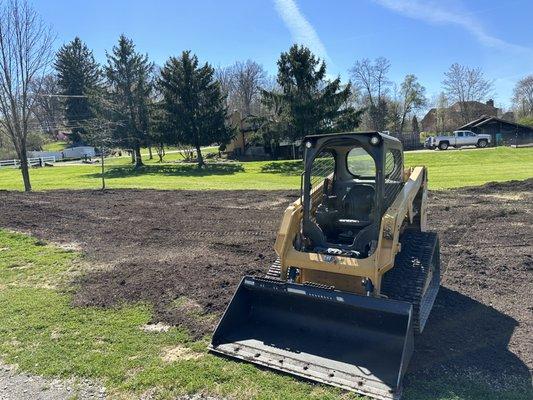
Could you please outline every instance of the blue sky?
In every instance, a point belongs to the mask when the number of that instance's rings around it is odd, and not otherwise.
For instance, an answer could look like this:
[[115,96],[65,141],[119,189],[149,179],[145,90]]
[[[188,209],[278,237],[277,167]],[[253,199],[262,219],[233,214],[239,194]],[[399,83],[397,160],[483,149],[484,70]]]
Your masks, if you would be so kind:
[[525,75],[533,73],[533,30],[531,23],[533,1],[529,0],[340,0],[206,0],[184,1],[160,0],[149,1],[131,0],[33,0],[34,6],[57,34],[57,47],[77,36],[86,42],[100,62],[105,61],[105,50],[111,49],[122,32],[132,38],[140,51],[147,53],[153,61],[162,66],[170,55],[179,55],[183,49],[191,49],[203,61],[208,61],[215,66],[226,66],[238,60],[252,59],[264,65],[270,73],[275,74],[277,57],[294,42],[305,44],[327,61],[329,74],[349,78],[349,69],[357,59],[384,56],[392,61],[390,77],[399,83],[407,73],[415,73],[426,87],[430,96],[440,92],[443,74],[453,62],[482,67],[487,77],[494,80],[496,105],[508,107],[515,82]]

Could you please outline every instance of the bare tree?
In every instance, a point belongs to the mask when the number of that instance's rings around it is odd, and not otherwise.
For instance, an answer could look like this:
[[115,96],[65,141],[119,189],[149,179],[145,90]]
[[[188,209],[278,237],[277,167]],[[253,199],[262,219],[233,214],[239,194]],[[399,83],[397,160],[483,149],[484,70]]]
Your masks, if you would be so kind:
[[56,94],[60,93],[60,90],[57,78],[53,74],[49,74],[42,77],[35,79],[32,84],[32,91],[35,97],[35,105],[33,113],[39,124],[43,132],[55,139],[55,138],[62,123],[62,107],[60,97]]
[[397,135],[400,131],[400,125],[402,118],[402,107],[403,101],[402,101],[400,89],[396,83],[391,83],[391,90],[389,90],[387,95],[384,99],[386,106],[386,129]]
[[350,71],[352,78],[357,88],[362,91],[364,97],[367,104],[367,111],[370,117],[372,128],[377,130],[381,130],[385,127],[387,111],[387,106],[385,97],[391,84],[387,76],[390,66],[390,61],[382,56],[372,61],[366,58],[356,62]]
[[215,78],[219,83],[222,95],[225,97],[226,102],[226,106],[231,113],[235,107],[235,88],[236,84],[235,79],[236,75],[235,73],[234,66],[228,66],[226,67],[217,67],[215,70]]
[[467,123],[478,116],[476,113],[479,112],[474,102],[478,102],[482,101],[488,97],[492,91],[493,86],[492,82],[486,79],[480,68],[472,68],[454,63],[445,74],[445,78],[443,84],[446,93],[449,99],[458,103],[460,115],[463,123]]
[[266,80],[266,73],[263,66],[251,60],[247,60],[246,62],[237,62],[234,67],[235,79],[234,89],[239,108],[243,117],[256,113],[259,107],[260,99],[260,90]]
[[220,85],[222,94],[226,99],[226,105],[230,114],[237,110],[243,118],[244,117],[255,114],[259,111],[261,90],[267,83],[267,76],[263,66],[251,60],[243,62],[237,62],[231,66],[223,67],[218,67],[215,72],[215,76]]
[[31,187],[26,150],[26,146],[30,119],[35,106],[35,96],[32,96],[32,83],[44,76],[52,60],[52,45],[54,38],[49,28],[29,5],[26,1],[12,0],[0,1],[0,126],[7,132],[11,139],[21,163],[21,169],[25,191],[31,191]]
[[533,75],[529,75],[518,81],[514,89],[513,101],[516,113],[519,118],[524,117],[533,117]]
[[117,126],[123,126],[125,123],[118,121],[111,121],[100,116],[97,116],[90,119],[84,120],[82,125],[85,130],[84,139],[90,144],[98,148],[100,153],[101,173],[101,190],[106,190],[105,171],[105,157],[106,153],[110,153],[111,148],[116,144],[112,133],[116,130]]
[[435,102],[435,126],[436,132],[444,132],[450,130],[450,121],[448,109],[449,105],[448,100],[445,93],[441,92],[438,96]]
[[407,116],[423,107],[427,104],[427,100],[425,96],[425,87],[420,84],[416,76],[411,73],[404,78],[400,88],[401,106],[401,115],[399,129],[399,133],[402,134]]

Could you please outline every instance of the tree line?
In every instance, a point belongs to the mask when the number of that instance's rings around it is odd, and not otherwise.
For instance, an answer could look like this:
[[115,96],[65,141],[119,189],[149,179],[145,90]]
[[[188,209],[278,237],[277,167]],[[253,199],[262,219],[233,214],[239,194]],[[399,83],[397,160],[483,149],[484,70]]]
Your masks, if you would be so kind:
[[[248,142],[266,146],[275,145],[284,140],[296,141],[308,134],[360,130],[390,131],[396,134],[419,131],[418,114],[432,103],[437,106],[456,101],[466,123],[472,115],[471,102],[485,100],[493,91],[492,82],[485,77],[481,69],[453,64],[444,75],[442,93],[432,102],[428,99],[425,88],[414,74],[407,74],[399,84],[389,78],[391,63],[385,58],[356,60],[349,72],[350,80],[328,76],[326,63],[304,46],[295,44],[281,54],[277,62],[277,76],[269,76],[262,65],[250,60],[216,68],[188,50],[169,58],[162,67],[154,65],[146,54],[139,52],[130,38],[121,34],[116,45],[106,53],[106,62],[102,65],[96,62],[93,53],[78,36],[53,52],[53,32],[25,0],[11,0],[0,5],[0,145],[10,141],[20,161],[25,190],[31,190],[26,152],[31,133],[38,130],[54,135],[59,128],[68,130],[71,143],[88,143],[100,148],[117,147],[130,150],[135,169],[143,166],[141,148],[155,148],[162,162],[165,145],[194,147],[199,169],[205,165],[201,147],[216,143],[224,147],[245,123],[254,127]],[[514,111],[521,119],[533,118],[533,75],[518,81],[513,98]]]

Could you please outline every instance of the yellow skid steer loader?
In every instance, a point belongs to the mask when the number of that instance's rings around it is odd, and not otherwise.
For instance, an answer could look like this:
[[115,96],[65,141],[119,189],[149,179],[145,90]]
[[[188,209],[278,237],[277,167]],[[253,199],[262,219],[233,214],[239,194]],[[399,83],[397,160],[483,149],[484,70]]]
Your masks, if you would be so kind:
[[413,351],[414,334],[422,332],[438,291],[440,280],[439,244],[437,235],[426,231],[427,173],[426,167],[404,169],[402,144],[395,138],[378,132],[308,135],[304,140],[304,167],[300,198],[286,209],[274,247],[279,258],[265,277],[244,277],[214,333],[210,347],[212,351],[379,399],[399,399],[402,391],[401,383]]

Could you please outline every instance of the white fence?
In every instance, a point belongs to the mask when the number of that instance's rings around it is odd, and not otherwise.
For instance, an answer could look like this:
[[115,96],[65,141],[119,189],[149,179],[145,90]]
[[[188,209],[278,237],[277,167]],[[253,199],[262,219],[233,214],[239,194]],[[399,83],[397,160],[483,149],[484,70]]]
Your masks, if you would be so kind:
[[[36,157],[28,158],[28,164],[31,166],[43,165],[46,163],[55,163],[56,159],[54,156],[50,156],[46,157]],[[0,161],[0,168],[3,167],[11,167],[16,168],[20,166],[20,160],[16,159],[11,159],[13,160],[4,160]]]
[[79,147],[67,148],[57,152],[35,151],[29,151],[28,156],[33,158],[46,157],[54,157],[58,160],[65,159],[82,159],[88,157],[94,157],[96,154],[95,148],[90,146],[77,146]]

